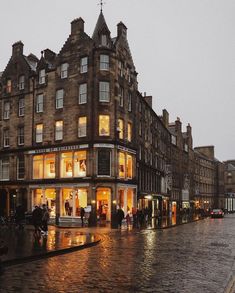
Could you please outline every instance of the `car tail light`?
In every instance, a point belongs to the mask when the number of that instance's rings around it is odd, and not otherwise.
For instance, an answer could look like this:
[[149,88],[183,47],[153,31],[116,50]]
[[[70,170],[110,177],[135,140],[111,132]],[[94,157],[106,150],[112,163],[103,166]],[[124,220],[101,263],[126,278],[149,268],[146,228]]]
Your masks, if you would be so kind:
[[210,213],[213,214],[213,212]]

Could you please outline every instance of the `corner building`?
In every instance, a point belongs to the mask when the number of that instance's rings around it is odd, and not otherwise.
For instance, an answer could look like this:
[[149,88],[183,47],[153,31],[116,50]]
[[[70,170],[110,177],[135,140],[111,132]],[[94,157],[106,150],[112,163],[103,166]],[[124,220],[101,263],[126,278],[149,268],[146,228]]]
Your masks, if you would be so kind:
[[25,56],[23,50],[23,42],[18,42],[13,45],[12,55],[1,77],[1,107],[2,119],[0,123],[1,131],[0,173],[1,194],[0,199],[1,214],[9,214],[20,202],[28,210],[37,205],[45,203],[51,210],[51,216],[58,221],[75,221],[80,215],[80,207],[89,207],[95,219],[110,220],[118,204],[126,213],[137,205],[136,159],[135,120],[137,89],[137,77],[127,39],[127,29],[123,23],[117,24],[117,37],[111,38],[109,30],[101,11],[92,38],[84,32],[84,21],[80,18],[71,22],[71,32],[58,55],[48,49],[44,50],[40,59],[32,54]]

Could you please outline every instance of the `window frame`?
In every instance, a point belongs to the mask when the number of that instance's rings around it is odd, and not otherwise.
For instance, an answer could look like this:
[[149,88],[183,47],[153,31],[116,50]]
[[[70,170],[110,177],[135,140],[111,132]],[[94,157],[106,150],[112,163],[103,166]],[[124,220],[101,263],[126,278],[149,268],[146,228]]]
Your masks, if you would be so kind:
[[19,98],[18,105],[18,115],[19,117],[23,117],[25,114],[25,98]]
[[81,57],[80,62],[80,72],[81,74],[89,72],[88,71],[88,56],[83,56],[85,57]]
[[[38,143],[42,143],[43,141],[43,124],[41,123],[37,124],[36,123],[35,138],[35,142]],[[39,127],[39,126],[42,126],[40,130]]]
[[65,79],[68,78],[68,72],[69,64],[66,62],[65,62],[61,64],[60,67],[60,77],[61,79]]
[[41,69],[40,71],[39,69],[39,77],[38,82],[40,85],[45,84],[46,80],[46,70],[45,69]]
[[18,86],[19,90],[24,90],[25,86],[25,75],[20,75],[19,77],[19,81]]
[[83,83],[79,85],[79,104],[86,104],[87,102],[87,83]]
[[[87,116],[82,116],[78,118],[78,136],[79,138],[83,137],[86,137],[87,135]],[[85,117],[85,121],[84,125],[80,123],[80,120],[84,119]]]
[[[55,141],[59,141],[63,140],[63,127],[64,125],[63,120],[59,120],[55,121]],[[61,123],[61,125],[56,125],[59,123]]]
[[10,146],[10,133],[9,129],[4,129],[3,132],[3,147],[5,148]]
[[[38,94],[36,97],[36,113],[43,113],[44,95],[42,94]],[[41,97],[41,102],[40,100]]]
[[110,101],[110,82],[108,81],[99,81],[99,102],[109,103]]
[[[58,89],[56,92],[56,106],[55,104],[56,109],[63,109],[64,103],[64,89]],[[62,96],[61,94],[62,92]]]
[[20,126],[22,127],[18,127],[17,134],[17,143],[19,146],[24,145],[24,126]]
[[100,64],[99,69],[102,71],[109,71],[110,57],[109,55],[105,54],[100,54],[100,62],[99,66]]
[[[10,101],[4,101],[3,104],[3,120],[6,120],[10,119]],[[5,106],[8,105],[8,107]],[[9,109],[6,109],[7,108]]]

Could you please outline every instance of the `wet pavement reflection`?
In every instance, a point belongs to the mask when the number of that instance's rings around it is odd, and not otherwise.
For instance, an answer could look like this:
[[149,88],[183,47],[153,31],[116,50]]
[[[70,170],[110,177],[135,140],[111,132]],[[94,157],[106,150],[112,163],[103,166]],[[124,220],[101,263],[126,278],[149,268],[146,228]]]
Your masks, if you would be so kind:
[[96,242],[99,238],[92,234],[88,233],[84,233],[72,230],[64,229],[57,229],[52,226],[49,230],[48,236],[35,237],[33,228],[27,226],[23,231],[16,229],[0,229],[0,237],[7,245],[9,250],[7,255],[1,257],[2,261],[6,261],[23,258],[31,256],[43,255],[50,252],[81,246],[85,244]]

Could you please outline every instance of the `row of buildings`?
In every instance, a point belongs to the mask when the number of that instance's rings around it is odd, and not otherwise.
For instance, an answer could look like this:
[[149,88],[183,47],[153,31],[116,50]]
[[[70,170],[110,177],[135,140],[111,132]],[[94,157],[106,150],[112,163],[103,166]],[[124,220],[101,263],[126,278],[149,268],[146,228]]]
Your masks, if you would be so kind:
[[31,210],[34,206],[46,203],[51,210],[51,216],[58,221],[76,221],[80,216],[80,207],[86,207],[96,219],[111,221],[118,205],[127,213],[137,207],[141,209],[148,207],[154,217],[159,209],[163,216],[176,215],[183,209],[197,210],[217,207],[235,209],[234,194],[234,185],[229,192],[229,197],[225,201],[224,176],[226,168],[228,179],[230,174],[223,163],[214,158],[214,146],[193,148],[192,130],[189,124],[184,132],[179,117],[174,123],[169,122],[169,113],[164,109],[161,116],[157,115],[152,106],[152,96],[143,95],[138,91],[137,74],[128,43],[126,26],[121,22],[117,25],[117,36],[113,38],[101,10],[92,38],[84,32],[84,22],[82,17],[71,22],[71,32],[58,54],[49,49],[43,50],[39,59],[34,54],[24,55],[24,44],[20,41],[13,44],[11,57],[0,77],[1,118],[0,126],[0,214],[8,215],[19,204],[23,204],[27,210]]

